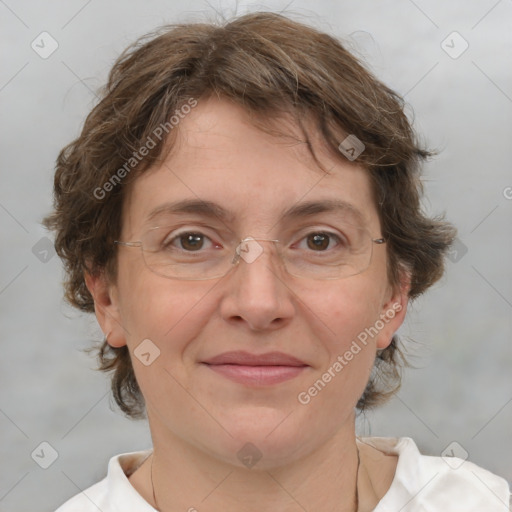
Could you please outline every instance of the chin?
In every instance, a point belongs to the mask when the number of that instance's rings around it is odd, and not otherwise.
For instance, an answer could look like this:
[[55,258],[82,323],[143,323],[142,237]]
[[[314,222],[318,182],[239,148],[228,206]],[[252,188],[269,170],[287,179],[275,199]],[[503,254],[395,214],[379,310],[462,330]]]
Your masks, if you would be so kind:
[[293,413],[287,419],[287,414],[277,410],[269,411],[267,415],[260,409],[251,416],[239,417],[222,423],[231,436],[223,435],[214,449],[212,439],[208,439],[208,450],[215,450],[215,456],[232,465],[253,470],[269,470],[292,463],[305,456],[315,448],[309,444],[314,440],[319,443],[319,437],[318,433],[309,432],[305,427],[304,423],[298,424],[292,419]]

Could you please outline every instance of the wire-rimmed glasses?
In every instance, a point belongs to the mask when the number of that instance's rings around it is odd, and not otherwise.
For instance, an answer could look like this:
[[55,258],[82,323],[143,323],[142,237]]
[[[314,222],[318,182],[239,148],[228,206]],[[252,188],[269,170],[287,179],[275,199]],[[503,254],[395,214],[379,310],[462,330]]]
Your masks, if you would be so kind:
[[171,226],[162,226],[154,227],[145,232],[139,241],[114,241],[117,245],[129,247],[140,247],[144,262],[151,271],[165,278],[187,280],[205,280],[223,277],[243,260],[249,265],[257,260],[264,250],[261,242],[272,242],[280,259],[282,266],[290,275],[310,279],[341,279],[362,273],[370,266],[374,244],[385,244],[385,238],[373,238],[366,228],[345,224],[335,231],[321,229],[305,231],[302,236],[294,235],[293,240],[285,242],[275,239],[249,237],[229,242],[217,241],[221,237],[205,234],[204,229],[177,230]]
[[[294,244],[273,239],[248,237],[232,242],[219,242],[217,237],[205,234],[203,229],[191,229],[179,231],[170,226],[160,226],[149,229],[138,241],[130,242],[114,241],[118,245],[128,247],[140,247],[145,264],[153,272],[166,278],[198,281],[222,277],[243,260],[249,264],[257,260],[263,252],[263,247],[259,242],[272,242],[284,268],[290,275],[311,279],[340,279],[363,273],[370,265],[374,244],[385,244],[385,238],[373,238],[367,229],[349,224],[345,224],[335,231],[321,229],[311,230],[294,239]],[[204,241],[209,241],[207,249]]]

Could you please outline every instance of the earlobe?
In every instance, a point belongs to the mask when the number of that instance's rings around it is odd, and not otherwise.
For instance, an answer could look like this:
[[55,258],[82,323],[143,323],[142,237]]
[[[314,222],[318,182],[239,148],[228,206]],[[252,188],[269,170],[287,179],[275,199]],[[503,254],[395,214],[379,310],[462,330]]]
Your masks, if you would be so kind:
[[95,312],[97,320],[103,332],[109,345],[113,347],[118,348],[126,345],[125,330],[122,325],[116,291],[116,287],[110,283],[104,272],[93,274],[85,272],[84,277],[86,285],[94,300]]

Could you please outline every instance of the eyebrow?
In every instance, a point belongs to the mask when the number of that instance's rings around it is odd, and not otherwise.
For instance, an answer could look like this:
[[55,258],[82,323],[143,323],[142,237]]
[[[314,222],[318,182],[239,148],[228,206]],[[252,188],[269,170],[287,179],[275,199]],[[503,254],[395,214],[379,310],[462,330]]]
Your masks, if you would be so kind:
[[[160,216],[164,215],[179,214],[195,214],[210,218],[216,218],[228,223],[232,223],[236,217],[235,213],[228,210],[216,203],[208,200],[192,199],[187,199],[175,202],[166,203],[157,207],[150,212],[147,218],[148,223]],[[342,213],[351,217],[361,224],[365,224],[365,218],[361,211],[351,203],[342,200],[332,199],[323,199],[325,200],[307,201],[296,204],[285,210],[281,215],[280,220],[289,220],[308,217],[327,212]]]

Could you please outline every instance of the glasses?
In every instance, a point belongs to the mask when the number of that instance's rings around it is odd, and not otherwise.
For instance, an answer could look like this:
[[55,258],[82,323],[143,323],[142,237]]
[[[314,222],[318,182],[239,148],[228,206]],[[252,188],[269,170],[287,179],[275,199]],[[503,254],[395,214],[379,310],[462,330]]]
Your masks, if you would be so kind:
[[385,244],[385,238],[373,238],[365,228],[344,224],[333,232],[325,230],[312,230],[293,237],[294,242],[285,244],[281,240],[247,237],[241,240],[221,244],[215,240],[218,236],[208,235],[201,230],[190,229],[181,231],[169,226],[162,226],[151,228],[137,241],[130,242],[114,241],[116,245],[128,247],[140,247],[143,259],[149,270],[165,278],[185,280],[205,280],[223,277],[243,260],[247,264],[254,263],[264,251],[260,242],[272,242],[279,257],[281,265],[290,275],[303,278],[324,280],[339,279],[357,275],[367,270],[371,262],[374,244]]

